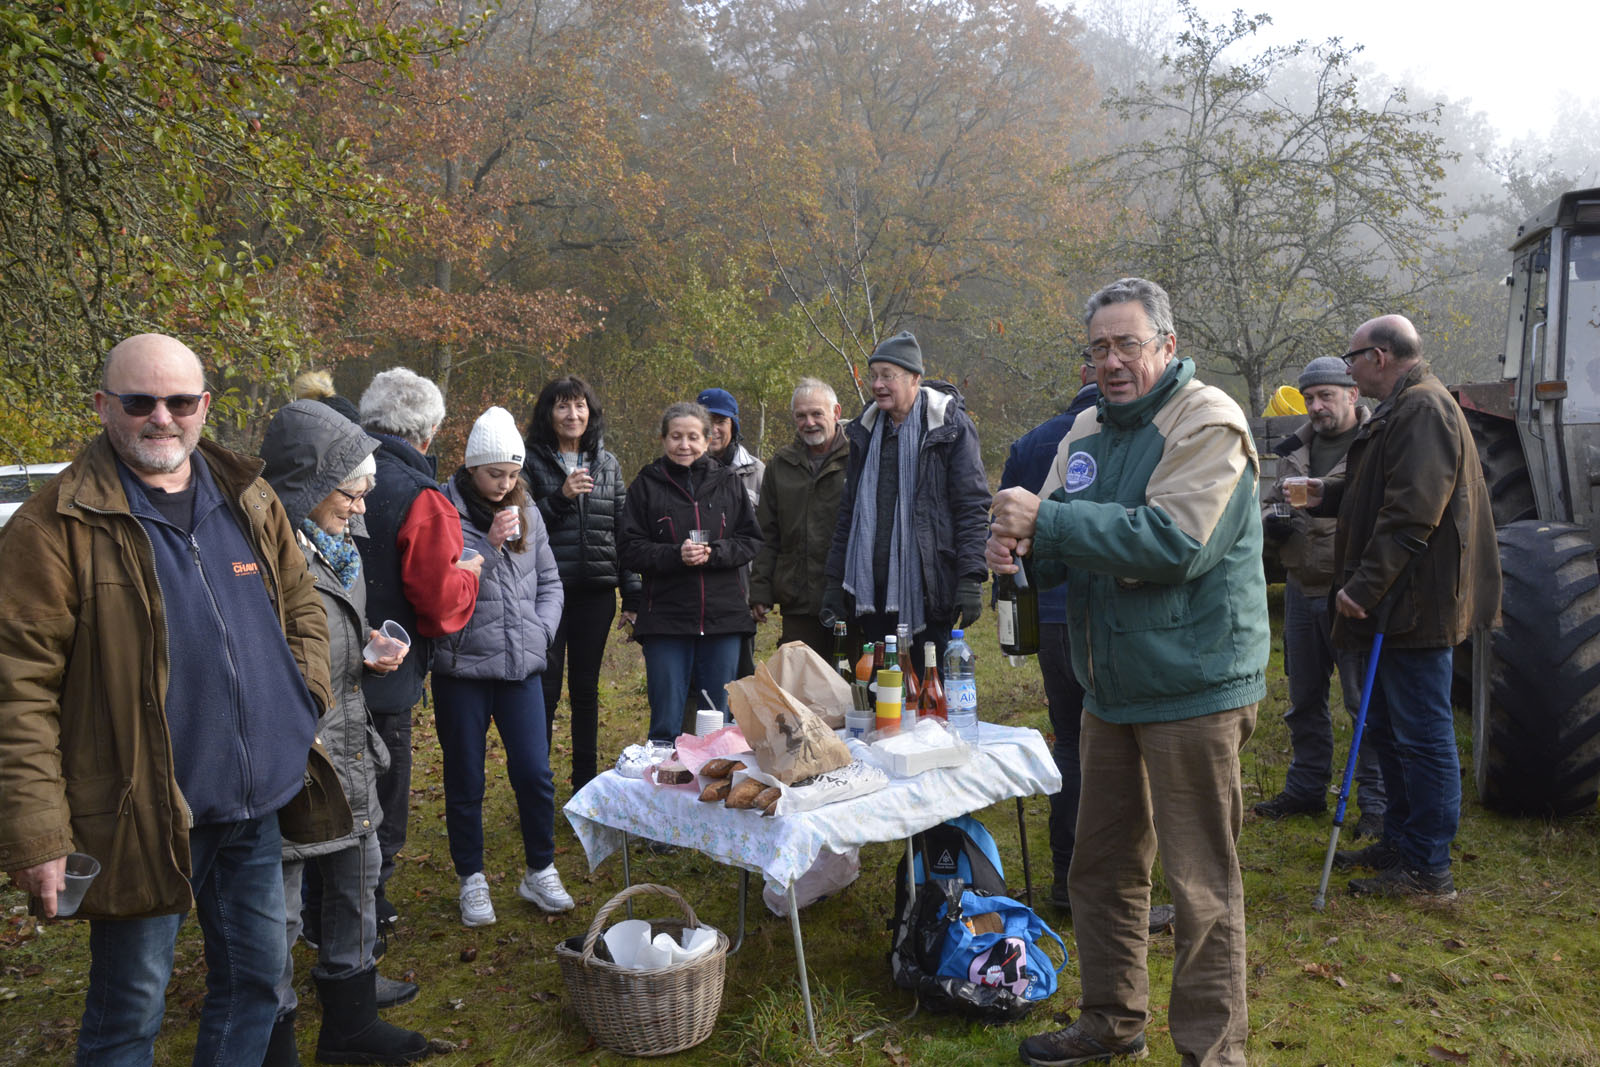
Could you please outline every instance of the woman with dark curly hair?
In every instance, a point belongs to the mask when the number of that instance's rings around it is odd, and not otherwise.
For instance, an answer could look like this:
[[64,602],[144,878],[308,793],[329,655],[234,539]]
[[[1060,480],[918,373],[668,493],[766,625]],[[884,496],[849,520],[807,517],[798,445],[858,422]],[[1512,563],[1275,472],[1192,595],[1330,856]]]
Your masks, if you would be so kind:
[[605,423],[599,400],[589,383],[572,375],[549,382],[540,393],[526,431],[527,453],[523,471],[546,527],[566,596],[560,624],[551,645],[543,680],[548,736],[553,740],[555,709],[561,693],[564,661],[569,673],[568,689],[572,723],[572,786],[575,792],[596,775],[598,762],[599,676],[609,630],[617,612],[617,591],[620,585],[625,597],[638,594],[639,576],[621,571],[617,543],[617,527],[627,494],[617,458],[603,447]]

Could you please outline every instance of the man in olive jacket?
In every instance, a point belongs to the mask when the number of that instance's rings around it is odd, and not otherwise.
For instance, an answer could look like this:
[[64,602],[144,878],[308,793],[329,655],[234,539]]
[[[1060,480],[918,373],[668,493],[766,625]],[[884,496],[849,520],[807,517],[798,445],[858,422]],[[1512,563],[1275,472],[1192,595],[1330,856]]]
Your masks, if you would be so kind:
[[[1336,508],[1334,641],[1343,648],[1370,647],[1379,606],[1388,597],[1392,603],[1368,711],[1365,740],[1378,754],[1388,800],[1382,840],[1360,851],[1336,853],[1336,865],[1373,867],[1378,876],[1350,882],[1352,893],[1454,899],[1450,849],[1460,819],[1460,774],[1450,699],[1454,648],[1475,630],[1498,622],[1501,578],[1490,499],[1471,433],[1460,407],[1423,360],[1421,341],[1413,324],[1401,315],[1387,315],[1364,323],[1354,334],[1344,359],[1363,394],[1382,401],[1349,448],[1346,478],[1313,482],[1311,501],[1323,515]],[[1406,582],[1399,582],[1418,544],[1423,545]]]
[[760,623],[775,603],[782,608],[781,642],[803,641],[831,663],[833,638],[817,617],[826,580],[825,569],[839,510],[849,456],[849,445],[840,423],[841,408],[833,388],[817,378],[803,378],[792,394],[791,411],[796,427],[795,439],[776,453],[766,467],[756,513],[764,542],[753,563],[749,598],[753,614]]
[[320,709],[330,702],[326,618],[285,511],[261,475],[262,463],[199,440],[210,399],[197,355],[171,337],[148,334],[125,339],[109,353],[95,405],[105,431],[9,521],[0,544],[0,864],[46,916],[55,915],[68,852],[88,852],[102,867],[76,914],[90,919],[91,966],[78,1050],[79,1062],[149,1062],[160,1025],[180,919],[193,905],[204,937],[209,973],[194,1062],[261,1064],[276,1014],[275,984],[285,962],[279,810],[302,790]]

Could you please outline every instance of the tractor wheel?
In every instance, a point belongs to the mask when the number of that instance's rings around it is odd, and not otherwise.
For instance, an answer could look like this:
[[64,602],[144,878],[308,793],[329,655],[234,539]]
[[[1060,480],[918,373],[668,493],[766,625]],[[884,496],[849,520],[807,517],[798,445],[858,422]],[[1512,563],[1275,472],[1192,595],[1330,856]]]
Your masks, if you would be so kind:
[[1502,626],[1491,634],[1490,698],[1485,715],[1473,723],[1473,770],[1480,799],[1487,808],[1515,814],[1570,814],[1594,809],[1600,785],[1600,583],[1594,547],[1583,527],[1525,520],[1497,530],[1503,575]]
[[1513,522],[1537,518],[1536,506],[1526,462],[1515,422],[1468,410],[1466,417],[1473,436],[1490,495],[1495,525],[1501,527]]

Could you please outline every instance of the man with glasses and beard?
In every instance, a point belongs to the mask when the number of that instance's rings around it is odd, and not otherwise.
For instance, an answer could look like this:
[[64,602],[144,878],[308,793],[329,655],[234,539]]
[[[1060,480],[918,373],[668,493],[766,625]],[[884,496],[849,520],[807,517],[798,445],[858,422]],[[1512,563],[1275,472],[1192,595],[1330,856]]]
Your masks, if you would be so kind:
[[210,400],[199,357],[174,338],[146,333],[123,341],[110,351],[94,402],[104,430],[61,474],[21,507],[6,528],[0,561],[0,864],[45,917],[56,915],[69,851],[88,852],[102,867],[75,914],[90,919],[91,967],[78,1047],[79,1063],[148,1062],[161,1024],[180,920],[194,906],[204,939],[208,976],[194,1063],[261,1063],[272,1031],[285,952],[279,810],[301,791],[320,711],[330,703],[326,618],[288,517],[261,473],[262,463],[200,439]]

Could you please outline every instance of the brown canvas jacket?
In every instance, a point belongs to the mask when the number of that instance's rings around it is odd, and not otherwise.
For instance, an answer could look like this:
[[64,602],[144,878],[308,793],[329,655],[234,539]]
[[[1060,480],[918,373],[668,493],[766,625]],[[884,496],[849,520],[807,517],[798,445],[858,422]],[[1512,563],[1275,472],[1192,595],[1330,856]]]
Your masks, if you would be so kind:
[[[131,918],[182,912],[191,907],[188,805],[178,788],[163,705],[167,681],[166,615],[148,537],[128,507],[109,442],[102,435],[18,511],[0,534],[0,870],[22,870],[78,849],[99,858],[103,867],[78,913],[89,918]],[[328,637],[324,611],[286,514],[260,472],[262,463],[203,440],[199,446],[223,495],[230,500],[257,552],[290,648],[318,706],[329,707]]]
[[756,512],[764,542],[754,561],[749,599],[752,604],[780,605],[786,615],[815,615],[820,608],[826,582],[825,567],[838,516],[839,503],[843,493],[849,457],[848,441],[841,421],[829,450],[813,478],[807,446],[798,434],[791,443],[778,451],[767,466]]
[[1494,625],[1499,619],[1501,576],[1489,494],[1470,431],[1459,405],[1422,361],[1400,381],[1357,436],[1347,455],[1347,479],[1325,481],[1325,505],[1339,508],[1334,567],[1344,591],[1370,614],[1364,621],[1335,615],[1334,640],[1343,647],[1366,648],[1375,632],[1374,612],[1410,558],[1395,534],[1408,535],[1428,542],[1409,584],[1395,600],[1384,643],[1406,648],[1447,648],[1461,643],[1477,625]]

